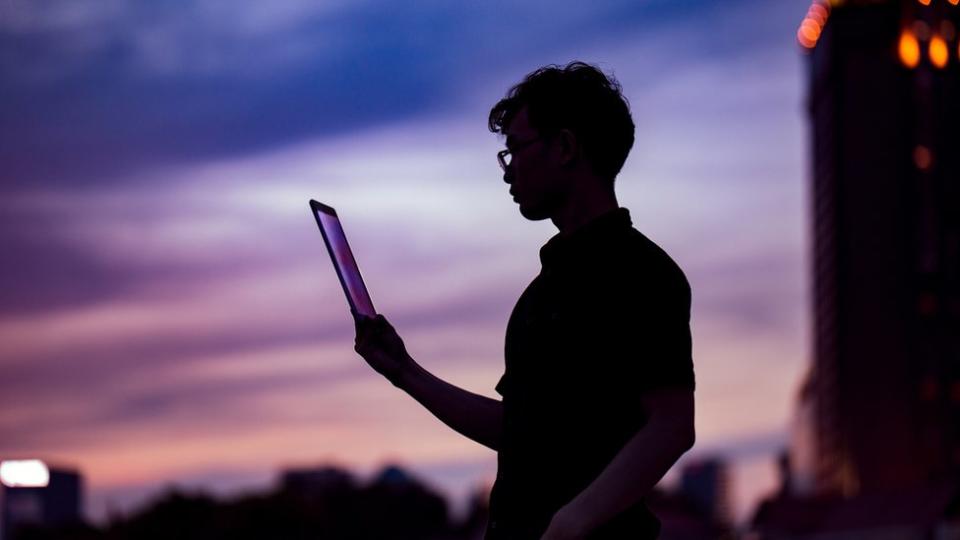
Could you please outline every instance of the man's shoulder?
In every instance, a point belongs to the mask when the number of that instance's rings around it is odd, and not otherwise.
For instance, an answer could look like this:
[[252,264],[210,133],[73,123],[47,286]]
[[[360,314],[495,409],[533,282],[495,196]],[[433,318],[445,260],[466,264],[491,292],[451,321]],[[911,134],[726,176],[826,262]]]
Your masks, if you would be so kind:
[[647,236],[635,228],[631,227],[622,234],[621,245],[617,251],[617,258],[629,275],[642,276],[664,286],[689,290],[690,286],[685,274],[677,262],[659,245]]

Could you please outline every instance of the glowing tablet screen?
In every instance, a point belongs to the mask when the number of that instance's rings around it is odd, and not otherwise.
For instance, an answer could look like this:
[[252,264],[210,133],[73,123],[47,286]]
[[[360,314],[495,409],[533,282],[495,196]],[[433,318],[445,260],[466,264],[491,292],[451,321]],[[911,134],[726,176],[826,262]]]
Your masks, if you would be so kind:
[[376,313],[351,250],[349,246],[339,219],[334,209],[311,199],[310,204],[322,233],[324,240],[349,304],[353,311],[373,318]]

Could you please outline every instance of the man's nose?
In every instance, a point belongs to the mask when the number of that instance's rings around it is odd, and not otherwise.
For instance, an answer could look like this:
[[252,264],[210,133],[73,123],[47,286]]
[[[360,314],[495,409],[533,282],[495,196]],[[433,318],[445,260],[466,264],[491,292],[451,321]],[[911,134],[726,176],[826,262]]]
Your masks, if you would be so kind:
[[504,170],[503,178],[504,182],[508,184],[512,184],[513,182],[513,175],[511,172],[509,167],[506,167],[508,168]]

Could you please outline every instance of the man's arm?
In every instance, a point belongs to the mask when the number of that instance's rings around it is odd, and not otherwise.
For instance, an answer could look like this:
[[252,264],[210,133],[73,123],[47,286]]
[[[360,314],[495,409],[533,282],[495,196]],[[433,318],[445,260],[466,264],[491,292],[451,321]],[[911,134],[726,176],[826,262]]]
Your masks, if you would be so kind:
[[668,388],[653,391],[643,397],[641,401],[648,418],[647,424],[631,438],[595,480],[572,500],[555,514],[543,539],[556,538],[580,538],[608,521],[637,502],[650,491],[682,454],[692,447],[695,439],[694,420],[694,390],[679,388]]
[[414,367],[399,378],[397,386],[406,392],[444,423],[459,433],[495,451],[499,450],[502,435],[503,407],[501,401],[475,394],[450,384],[435,376],[414,362]]
[[499,449],[502,433],[503,412],[502,402],[470,392],[450,384],[433,375],[423,368],[408,354],[400,337],[386,319],[379,315],[373,319],[357,316],[357,335],[355,349],[373,368],[411,396],[444,423],[459,433],[495,451]]

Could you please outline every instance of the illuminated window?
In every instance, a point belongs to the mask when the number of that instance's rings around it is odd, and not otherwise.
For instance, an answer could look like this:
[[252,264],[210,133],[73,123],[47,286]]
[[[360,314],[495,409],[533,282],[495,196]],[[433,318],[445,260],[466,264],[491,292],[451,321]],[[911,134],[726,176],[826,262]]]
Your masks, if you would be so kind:
[[929,51],[928,53],[932,64],[936,67],[941,69],[946,67],[948,59],[948,50],[947,45],[944,39],[938,35],[934,35],[929,44]]
[[910,30],[905,30],[901,33],[898,50],[901,62],[908,68],[914,68],[918,65],[920,57],[920,50],[919,43],[915,35]]
[[915,166],[919,169],[925,171],[929,170],[931,168],[933,161],[933,156],[930,149],[923,145],[918,145],[914,150],[913,157]]
[[36,460],[22,460],[18,461],[8,461],[0,462],[0,482],[5,486],[13,488],[18,487],[44,487],[48,485],[49,481],[49,471],[46,465],[42,461]]

